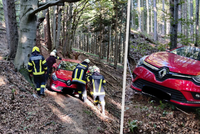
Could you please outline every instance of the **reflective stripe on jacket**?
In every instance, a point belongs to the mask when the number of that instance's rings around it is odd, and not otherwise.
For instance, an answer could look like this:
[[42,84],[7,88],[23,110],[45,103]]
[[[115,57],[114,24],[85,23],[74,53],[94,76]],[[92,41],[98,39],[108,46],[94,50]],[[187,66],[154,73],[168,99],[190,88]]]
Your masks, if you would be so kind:
[[103,85],[107,84],[106,83],[106,81],[105,81],[103,76],[101,74],[94,72],[90,78],[89,78],[91,82],[91,87],[93,90],[91,92],[92,95],[105,95],[105,91]]
[[78,82],[76,83],[86,84],[86,73],[88,69],[88,66],[86,62],[81,62],[83,63],[79,63],[73,71],[72,78],[72,82]]
[[63,59],[57,56],[55,58],[59,60],[61,60]]
[[33,73],[33,75],[40,75],[44,74],[47,69],[47,65],[46,61],[42,55],[38,54],[35,54],[31,56],[28,63],[28,71],[29,73]]

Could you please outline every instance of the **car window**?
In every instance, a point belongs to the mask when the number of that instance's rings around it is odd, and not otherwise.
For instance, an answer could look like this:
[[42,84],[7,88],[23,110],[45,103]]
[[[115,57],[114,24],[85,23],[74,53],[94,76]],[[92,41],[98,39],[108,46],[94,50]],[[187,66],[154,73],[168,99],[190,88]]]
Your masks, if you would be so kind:
[[71,71],[73,71],[78,63],[71,62],[67,61],[61,61],[60,65],[59,63],[58,69],[66,70]]
[[170,52],[181,56],[182,56],[190,58],[197,60],[200,60],[200,49],[196,47],[188,46],[184,46],[186,47],[181,47],[173,50]]

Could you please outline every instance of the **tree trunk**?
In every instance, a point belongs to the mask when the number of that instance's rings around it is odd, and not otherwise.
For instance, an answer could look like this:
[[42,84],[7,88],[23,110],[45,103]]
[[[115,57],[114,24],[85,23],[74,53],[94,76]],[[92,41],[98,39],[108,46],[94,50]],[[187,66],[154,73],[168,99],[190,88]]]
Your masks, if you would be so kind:
[[109,37],[108,41],[107,54],[107,62],[109,62],[110,55],[110,51],[111,37],[111,26],[108,26],[108,39]]
[[[178,10],[178,20],[179,18],[178,25],[178,33],[181,34],[182,32],[182,20],[181,22],[182,14],[182,10],[181,12],[182,8],[182,4],[179,4],[179,5]],[[179,0],[179,3],[182,1],[180,0]]]
[[82,33],[80,31],[79,36],[79,49],[82,49]]
[[157,13],[156,0],[153,0],[154,4],[154,40],[157,41],[158,41],[157,27]]
[[[118,31],[117,30],[118,30],[118,8],[116,4],[116,10],[115,10],[116,20],[115,20],[115,58],[114,58],[114,67],[115,69],[117,68],[117,61],[118,61]],[[117,4],[117,3],[116,3]]]
[[56,36],[57,38],[56,33],[57,35],[56,29],[57,31],[57,24],[56,26],[57,22],[56,24],[57,16],[57,6],[54,6],[54,10],[53,19],[53,46],[52,46],[54,50],[56,47]]
[[6,25],[6,33],[7,39],[9,50],[8,58],[12,58],[13,59],[15,57],[17,48],[18,40],[17,22],[16,19],[15,2],[14,0],[13,0],[3,0],[3,4],[4,14]]
[[170,6],[171,16],[172,14],[171,19],[172,17],[171,22],[171,26],[170,30],[171,30],[170,38],[171,46],[170,44],[170,49],[176,48],[177,46],[177,34],[178,20],[178,4],[177,0],[170,0]]
[[62,9],[59,5],[58,9],[58,13],[57,24],[57,31],[56,44],[55,48],[58,49],[60,40],[60,36],[61,22],[61,15]]
[[[136,24],[136,19],[133,19],[133,28],[136,29],[137,29],[138,26]],[[133,5],[133,16],[132,14],[133,18],[136,18],[136,11]]]
[[[192,43],[194,40],[194,31],[193,18],[194,17],[193,14],[193,0],[190,0],[190,16],[191,26],[190,24],[191,32],[190,31],[191,38]],[[196,9],[198,7],[197,5]]]
[[153,0],[149,0],[151,1],[151,34],[153,31]]
[[162,10],[163,10],[162,14],[163,18],[162,23],[162,34],[165,35],[165,0],[162,0],[162,4],[163,2],[162,7],[163,5]]
[[144,30],[144,21],[145,23],[144,16],[144,4],[143,0],[141,0],[141,5],[142,9],[141,14],[141,29],[142,33]]
[[141,31],[141,13],[140,4],[140,0],[138,0],[138,22],[139,26],[138,27],[138,31]]
[[96,49],[95,52],[96,50],[96,55],[98,55],[98,32],[96,32],[96,41],[95,45],[96,43],[95,47],[96,45]]
[[47,43],[47,46],[50,51],[52,50],[52,46],[51,37],[50,22],[49,11],[49,9],[47,9],[46,19],[47,23],[46,26],[47,24],[47,30],[46,37],[47,37],[45,42]]
[[146,4],[147,14],[147,26],[146,24],[147,28],[146,26],[147,32],[148,35],[149,33],[149,0],[146,0]]
[[[26,1],[22,0],[20,2],[20,23],[19,38],[16,56],[14,61],[15,67],[15,68],[19,70],[20,68],[27,67],[28,61],[31,55],[30,56],[33,46],[35,45],[36,37],[36,32],[37,26],[36,24],[37,18],[35,14],[39,12],[40,11],[44,10],[51,6],[57,5],[58,3],[62,1],[63,0],[51,1],[51,4],[48,3],[42,6],[38,7],[39,1],[37,0],[30,0]],[[65,0],[65,2],[75,2],[80,0]]]
[[198,39],[199,29],[198,31],[199,27],[199,0],[197,0],[196,3],[196,37],[195,46],[198,46]]
[[133,18],[133,11],[134,13],[133,9],[134,11],[133,4],[133,0],[131,1],[130,12],[130,16],[131,26],[129,27],[134,28],[134,24],[133,23],[134,19]]
[[[21,1],[21,6],[20,4],[21,9],[20,14],[21,21],[20,22],[20,29],[19,36],[18,47],[14,63],[15,64],[15,68],[19,69],[27,66],[29,58],[31,57],[30,52],[31,52],[34,45],[35,45],[36,37],[36,24],[37,18],[35,14],[31,14],[27,11],[29,11],[29,9],[34,9],[38,7],[38,1],[33,0],[25,1],[22,2],[22,0]],[[24,6],[25,5],[27,6]]]
[[188,23],[189,22],[188,17],[188,13],[190,13],[186,11],[188,11],[188,5],[189,5],[186,1],[185,4],[185,18],[186,22],[187,22],[185,26],[185,33],[187,40],[188,43],[188,37],[189,39],[188,35],[189,31],[188,30],[189,27],[187,23]]

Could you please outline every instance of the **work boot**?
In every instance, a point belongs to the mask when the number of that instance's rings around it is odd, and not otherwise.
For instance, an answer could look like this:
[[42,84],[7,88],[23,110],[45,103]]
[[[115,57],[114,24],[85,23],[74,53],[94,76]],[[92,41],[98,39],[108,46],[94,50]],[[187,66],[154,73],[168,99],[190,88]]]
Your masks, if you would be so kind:
[[44,91],[41,91],[40,94],[40,96],[45,97]]
[[82,96],[82,94],[79,94],[79,98],[82,102],[83,101]]
[[40,93],[40,91],[37,91],[38,96],[42,95]]

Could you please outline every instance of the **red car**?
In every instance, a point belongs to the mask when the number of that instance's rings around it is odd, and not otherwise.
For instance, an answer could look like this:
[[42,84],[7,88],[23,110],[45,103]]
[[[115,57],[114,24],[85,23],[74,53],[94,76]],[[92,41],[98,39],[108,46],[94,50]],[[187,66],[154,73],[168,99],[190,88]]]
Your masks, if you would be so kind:
[[142,57],[137,64],[136,68],[133,71],[133,78],[131,88],[139,92],[160,98],[182,106],[195,107],[200,107],[200,48],[188,46],[184,46],[170,51],[158,52],[152,54],[147,56]]
[[71,83],[72,79],[72,75],[73,71],[78,63],[80,63],[82,62],[78,60],[66,59],[61,59],[63,60],[59,63],[57,64],[56,62],[53,66],[54,70],[50,78],[50,83],[49,87],[51,91],[52,90],[58,92],[67,92],[71,93],[75,91],[76,91],[77,87],[77,85]]

